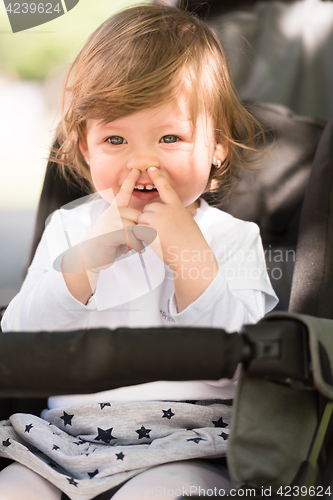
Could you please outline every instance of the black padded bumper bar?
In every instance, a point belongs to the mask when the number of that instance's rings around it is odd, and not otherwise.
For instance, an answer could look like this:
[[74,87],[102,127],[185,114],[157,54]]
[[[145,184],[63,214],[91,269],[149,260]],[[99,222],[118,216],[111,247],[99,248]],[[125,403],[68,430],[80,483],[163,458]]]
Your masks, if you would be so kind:
[[231,378],[239,362],[250,354],[243,337],[237,334],[228,334],[218,329],[190,328],[163,328],[137,329],[122,328],[114,330],[99,329],[59,332],[13,332],[0,335],[0,397],[44,397],[54,394],[88,393],[157,380],[185,380]]
[[297,321],[264,321],[256,325],[244,328],[244,334],[228,333],[221,329],[198,328],[161,328],[139,329],[120,328],[115,330],[98,329],[58,332],[14,332],[0,334],[0,397],[46,397],[50,395],[92,393],[123,386],[143,383],[158,380],[213,380],[232,377],[238,364],[242,361],[249,374],[279,378],[289,377],[305,381],[309,379],[307,351],[307,339],[302,325]]

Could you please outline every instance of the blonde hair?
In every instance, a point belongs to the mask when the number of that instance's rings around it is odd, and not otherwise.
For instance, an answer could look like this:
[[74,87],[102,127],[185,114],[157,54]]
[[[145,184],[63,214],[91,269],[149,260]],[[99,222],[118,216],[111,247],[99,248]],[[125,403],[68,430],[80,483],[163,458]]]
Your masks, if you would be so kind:
[[212,119],[217,141],[227,145],[227,156],[221,168],[212,168],[206,191],[227,189],[233,177],[239,177],[238,169],[243,166],[248,153],[254,150],[257,123],[236,97],[225,54],[218,39],[208,26],[194,14],[176,8],[158,5],[143,5],[130,8],[116,14],[105,21],[89,38],[70,68],[64,83],[62,111],[62,121],[57,132],[57,139],[60,149],[52,149],[50,159],[57,162],[64,176],[69,170],[77,181],[83,185],[90,183],[93,190],[89,167],[85,161],[79,147],[79,141],[85,141],[86,121],[91,118],[106,123],[141,110],[158,106],[172,101],[182,93],[188,97],[194,125],[200,112]]

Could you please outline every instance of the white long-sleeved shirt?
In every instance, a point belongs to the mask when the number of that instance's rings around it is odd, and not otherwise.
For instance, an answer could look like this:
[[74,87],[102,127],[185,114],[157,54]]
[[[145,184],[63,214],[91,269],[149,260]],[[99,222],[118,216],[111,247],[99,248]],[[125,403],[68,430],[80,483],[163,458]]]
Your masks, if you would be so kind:
[[[264,255],[258,228],[255,224],[238,220],[227,214],[209,206],[202,198],[195,220],[219,263],[219,273],[201,296],[178,314],[173,282],[173,271],[161,261],[148,246],[144,254],[138,254],[134,250],[100,273],[96,291],[86,306],[76,300],[68,290],[59,265],[59,256],[69,248],[83,240],[100,215],[109,205],[101,198],[91,200],[71,210],[62,209],[55,212],[45,230],[26,278],[19,293],[8,306],[2,322],[3,332],[17,331],[68,330],[107,327],[113,329],[120,327],[199,326],[223,328],[227,331],[239,331],[242,325],[256,322],[275,306],[277,299],[267,276]],[[229,382],[222,380],[211,382],[157,382],[107,391],[103,398],[117,400],[164,399],[213,399],[230,396]],[[89,397],[101,399],[102,394],[82,396],[58,396],[50,399],[50,406],[83,402]],[[194,262],[200,255],[184,251],[182,258]],[[195,268],[192,281],[195,287]]]

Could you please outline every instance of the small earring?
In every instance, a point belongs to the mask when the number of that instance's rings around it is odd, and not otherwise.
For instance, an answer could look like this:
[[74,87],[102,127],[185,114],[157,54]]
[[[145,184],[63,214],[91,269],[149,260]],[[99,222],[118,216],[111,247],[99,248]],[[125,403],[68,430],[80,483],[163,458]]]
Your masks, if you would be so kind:
[[217,160],[217,163],[216,168],[220,168],[221,166],[221,161],[219,160]]
[[85,162],[87,162],[88,166],[90,166],[90,159],[89,159]]

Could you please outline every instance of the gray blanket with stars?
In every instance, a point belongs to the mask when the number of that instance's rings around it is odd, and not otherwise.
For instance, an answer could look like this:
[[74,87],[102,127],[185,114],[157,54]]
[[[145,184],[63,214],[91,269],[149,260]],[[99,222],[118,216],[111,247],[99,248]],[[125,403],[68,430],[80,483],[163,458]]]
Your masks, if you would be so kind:
[[14,460],[28,467],[47,479],[74,500],[80,499],[87,500],[124,482],[139,473],[149,468],[163,463],[196,458],[217,458],[225,455],[232,408],[221,401],[174,402],[149,401],[143,402],[85,404],[60,409],[44,410],[42,418],[27,414],[14,414],[8,420],[0,422],[0,455]]

